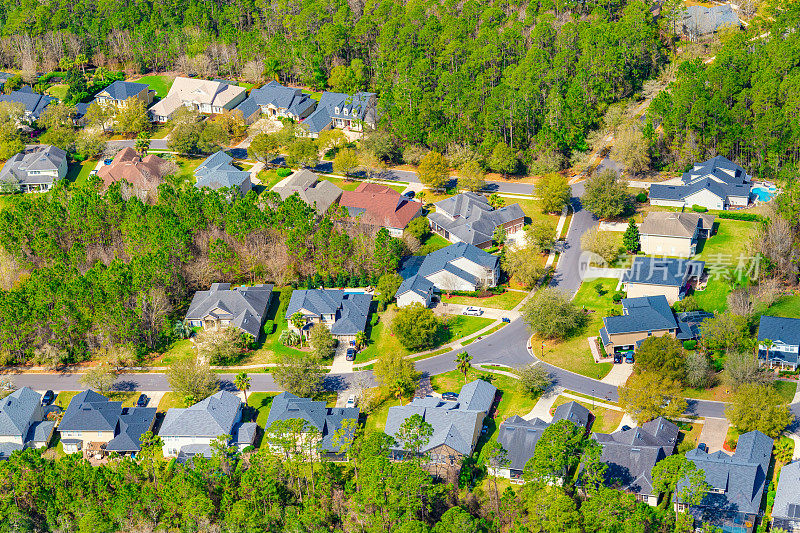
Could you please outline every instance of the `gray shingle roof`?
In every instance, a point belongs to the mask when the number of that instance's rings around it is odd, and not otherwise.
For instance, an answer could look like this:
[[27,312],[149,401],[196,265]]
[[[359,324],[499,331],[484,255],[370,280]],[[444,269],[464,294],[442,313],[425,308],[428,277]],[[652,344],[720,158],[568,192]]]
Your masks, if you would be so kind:
[[55,427],[55,421],[43,420],[32,423],[30,427],[27,435],[25,439],[25,443],[47,443],[52,435]]
[[[772,516],[777,519],[785,519],[795,521],[800,520],[798,513],[800,510],[800,461],[796,461],[782,467],[778,483],[772,512]],[[794,506],[790,513],[790,505]]]
[[495,229],[501,225],[525,217],[524,213],[519,205],[515,203],[495,210],[490,206],[486,197],[472,192],[464,192],[436,203],[437,211],[428,215],[429,220],[451,233],[461,241],[474,245],[479,245],[491,240]]
[[236,106],[233,111],[242,113],[242,119],[248,119],[256,114],[262,112],[260,107],[254,98],[248,97]]
[[27,435],[30,424],[43,420],[43,413],[41,405],[41,395],[27,387],[21,387],[0,401],[0,436],[6,436],[23,437]]
[[157,408],[141,407],[132,407],[130,408],[123,408],[118,420],[114,438],[106,444],[106,450],[121,453],[130,453],[139,451],[141,447],[140,439],[141,435],[148,431],[152,425],[156,415]]
[[270,407],[270,411],[265,426],[267,431],[277,421],[296,419],[304,420],[321,435],[320,450],[337,453],[342,443],[334,443],[335,433],[341,429],[343,421],[347,419],[358,420],[359,414],[359,408],[328,408],[323,401],[315,401],[309,398],[300,398],[288,392],[284,392],[275,397]]
[[303,309],[315,317],[319,317],[324,314],[335,314],[335,321],[330,331],[334,335],[350,336],[365,330],[372,297],[367,294],[346,293],[342,290],[326,289],[310,289],[306,290],[296,290],[292,293],[285,317],[288,321],[294,313]]
[[759,342],[768,339],[775,341],[779,341],[788,345],[800,345],[800,319],[783,317],[778,317],[762,315],[759,322],[758,337]]
[[234,425],[239,418],[242,404],[238,397],[228,391],[219,391],[210,397],[188,408],[169,408],[158,434],[163,436],[204,437],[217,437],[223,435],[231,435]]
[[91,390],[86,390],[73,397],[69,404],[59,425],[59,431],[115,431],[119,417],[122,411],[121,402],[108,400],[108,398]]
[[247,422],[239,425],[235,431],[233,437],[234,442],[239,445],[252,445],[255,441],[258,425],[254,422]]
[[406,293],[412,292],[426,299],[434,292],[434,286],[432,282],[422,276],[414,275],[403,280],[403,281],[395,294],[395,299]]
[[[472,382],[463,386],[458,402],[446,402],[434,397],[416,398],[407,405],[390,407],[387,417],[385,433],[396,438],[398,430],[406,419],[416,414],[422,416],[425,421],[432,426],[434,431],[427,445],[420,450],[422,454],[444,444],[464,455],[472,454],[474,443],[473,438],[477,438],[478,426],[485,416],[485,400],[489,395],[493,399],[498,389],[487,382],[485,385]],[[398,446],[393,450],[404,450],[404,443],[398,441]],[[465,398],[460,397],[465,393]]]
[[30,174],[31,171],[46,172],[58,171],[65,161],[67,156],[65,151],[52,145],[46,145],[27,151],[18,153],[8,159],[0,171],[0,181],[17,181],[24,184],[54,183],[58,178],[50,175]]
[[499,257],[490,254],[470,244],[459,242],[428,254],[419,267],[417,275],[427,278],[439,272],[445,270],[458,277],[474,284],[478,283],[479,279],[470,273],[452,264],[456,261],[464,258],[481,267],[494,271],[499,268]]
[[341,93],[323,92],[320,99],[319,103],[313,113],[302,122],[312,133],[318,133],[330,124],[334,118],[340,118],[348,120],[359,120],[370,122],[375,122],[375,107],[371,104],[371,100],[375,95],[371,93],[360,92],[353,95]]
[[231,289],[229,283],[213,283],[209,291],[199,291],[195,293],[186,316],[186,320],[203,320],[207,318],[231,320],[231,324],[256,339],[260,338],[261,328],[270,302],[273,286],[269,284],[236,287]]
[[603,446],[602,461],[608,464],[606,476],[607,481],[618,480],[628,491],[639,494],[655,494],[652,485],[651,470],[658,461],[673,454],[677,441],[679,430],[675,424],[663,418],[657,418],[638,427],[609,434],[594,433],[593,438]]
[[709,8],[697,5],[689,6],[686,9],[683,16],[683,25],[686,32],[696,32],[702,35],[708,35],[717,31],[721,28],[730,26],[735,27],[739,27],[740,23],[739,19],[729,3],[724,5],[716,5]]
[[657,211],[649,213],[639,229],[641,235],[650,235],[689,238],[693,237],[698,227],[702,230],[710,230],[716,217],[709,215],[696,213],[682,212]]
[[622,299],[623,315],[603,317],[606,333],[611,335],[656,330],[677,329],[677,321],[664,295]]
[[487,415],[492,405],[497,391],[495,386],[481,379],[477,379],[464,385],[461,390],[458,398],[459,408],[461,409],[482,411]]
[[252,90],[249,98],[253,100],[259,106],[264,107],[271,105],[278,109],[285,109],[290,113],[302,119],[318,103],[300,89],[295,89],[286,87],[275,81],[271,81],[262,87]]
[[316,205],[317,212],[321,214],[326,212],[330,207],[334,203],[341,197],[343,191],[333,183],[327,180],[319,180],[319,176],[310,170],[302,169],[293,173],[282,186],[271,189],[280,195],[281,199],[285,200],[293,194],[297,194],[306,203],[312,206]]
[[735,513],[753,514],[758,512],[762,496],[767,484],[766,476],[773,447],[773,439],[758,431],[751,431],[740,436],[735,453],[731,456],[721,451],[710,454],[699,448],[686,452],[686,458],[694,462],[697,468],[704,471],[707,483],[717,491],[707,493],[698,508],[692,509],[695,516],[701,515],[710,520],[728,519],[726,514]]
[[672,258],[648,257],[636,256],[633,260],[631,267],[623,275],[622,281],[631,283],[652,285],[681,287],[687,278],[702,275],[705,262],[701,261]]
[[117,101],[124,101],[129,98],[134,97],[149,87],[147,84],[117,80],[100,92],[100,94],[107,93],[109,97]]
[[246,171],[242,171],[232,165],[233,158],[223,151],[219,151],[206,158],[195,171],[196,180],[196,188],[208,187],[212,189],[231,188],[237,187],[242,194],[246,194],[252,187],[250,179],[250,173]]
[[651,199],[664,200],[683,200],[701,190],[706,190],[715,195],[723,201],[727,202],[729,197],[749,197],[751,186],[749,178],[743,168],[720,155],[705,162],[696,164],[693,169],[682,176],[683,185],[652,184],[649,193]]
[[41,114],[50,103],[56,101],[56,98],[46,95],[34,92],[30,86],[23,86],[20,90],[14,91],[8,94],[0,94],[0,102],[21,103],[24,107],[26,113],[36,120],[40,118]]
[[587,428],[592,414],[587,408],[574,401],[570,401],[557,407],[554,413],[553,422],[564,420],[568,420],[581,427]]

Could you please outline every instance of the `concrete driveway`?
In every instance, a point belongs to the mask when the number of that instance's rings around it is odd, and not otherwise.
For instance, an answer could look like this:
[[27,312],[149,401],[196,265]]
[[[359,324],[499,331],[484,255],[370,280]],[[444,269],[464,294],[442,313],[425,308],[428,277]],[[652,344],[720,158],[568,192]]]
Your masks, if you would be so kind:
[[615,386],[620,386],[625,384],[627,380],[633,372],[634,365],[627,363],[620,363],[618,364],[614,364],[611,370],[601,381],[604,383],[611,384]]
[[483,311],[480,317],[485,318],[489,318],[497,320],[507,317],[513,320],[520,316],[518,311],[498,309],[480,306],[470,306],[444,302],[439,302],[434,308],[434,312],[440,314],[459,315],[463,315],[464,311],[469,307],[477,307]]
[[716,418],[706,417],[699,438],[699,443],[704,443],[708,448],[708,453],[713,453],[717,451],[723,450],[723,448],[729,425],[729,421],[724,418]]

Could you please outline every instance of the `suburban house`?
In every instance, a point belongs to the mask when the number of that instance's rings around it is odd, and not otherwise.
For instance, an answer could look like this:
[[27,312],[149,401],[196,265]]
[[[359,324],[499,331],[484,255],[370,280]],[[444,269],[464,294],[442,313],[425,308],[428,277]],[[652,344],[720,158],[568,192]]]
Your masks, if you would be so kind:
[[503,226],[507,234],[511,235],[523,229],[525,214],[517,203],[497,209],[492,208],[485,196],[471,192],[464,192],[435,203],[436,211],[428,215],[429,222],[432,230],[451,242],[455,243],[462,242],[481,248],[489,248],[492,244],[494,232],[498,227]]
[[800,533],[800,461],[796,461],[786,465],[781,468],[772,511],[772,517],[771,530],[783,529],[788,533]]
[[653,506],[658,505],[659,493],[653,488],[651,471],[657,462],[674,453],[680,428],[664,418],[660,417],[637,427],[626,429],[609,434],[594,433],[593,437],[603,448],[601,461],[607,463],[606,480],[607,485],[634,494],[637,500]]
[[524,468],[528,461],[534,456],[536,445],[542,434],[550,425],[563,420],[568,420],[588,431],[593,416],[589,410],[576,402],[572,401],[556,407],[551,423],[538,418],[527,420],[515,415],[507,419],[499,425],[498,441],[507,452],[508,465],[492,470],[494,474],[521,483]]
[[8,458],[14,451],[21,450],[29,447],[40,448],[46,447],[50,441],[56,422],[45,420],[44,410],[41,403],[42,395],[27,387],[22,387],[0,400],[0,460]]
[[697,41],[710,37],[722,28],[729,27],[740,28],[741,22],[730,4],[716,5],[709,7],[698,5],[687,6],[682,15],[680,23],[680,32],[692,41]]
[[153,105],[149,110],[152,121],[162,123],[168,121],[181,106],[185,106],[205,114],[219,114],[234,110],[246,97],[246,89],[225,81],[216,81],[177,77],[174,81],[166,97]]
[[10,187],[17,188],[23,192],[44,192],[50,190],[57,181],[64,178],[68,171],[67,155],[64,150],[50,145],[43,145],[17,154],[8,159],[0,171],[0,183],[8,183]]
[[[762,498],[769,482],[767,475],[773,447],[773,439],[757,430],[740,435],[734,454],[730,455],[720,450],[711,454],[707,452],[705,445],[687,452],[686,457],[705,473],[705,481],[710,487],[699,505],[689,507],[688,512],[695,517],[696,521],[717,526],[730,533],[749,533],[753,531],[756,518],[759,514]],[[687,504],[675,501],[679,511],[687,510]]]
[[253,123],[261,117],[261,109],[255,101],[250,98],[246,98],[235,107],[232,112],[235,114],[240,114],[245,123],[249,125]]
[[152,103],[155,91],[151,90],[147,84],[117,80],[112,83],[107,87],[96,94],[95,100],[98,104],[105,105],[113,105],[119,107],[123,107],[127,105],[126,101],[131,98],[137,98],[147,107]]
[[414,275],[404,279],[395,294],[396,301],[398,307],[405,307],[417,303],[421,304],[425,307],[429,307],[433,299],[435,288],[434,283],[422,276]]
[[374,128],[377,123],[377,112],[376,108],[377,100],[375,93],[359,92],[352,95],[341,93],[323,92],[316,108],[301,124],[307,131],[308,136],[314,138],[324,131],[336,128],[356,132],[362,132],[364,124]]
[[91,104],[89,103],[79,103],[74,105],[75,111],[72,117],[72,122],[75,127],[82,127],[87,125],[86,115]]
[[275,186],[272,191],[278,193],[283,201],[295,193],[306,203],[315,208],[319,214],[324,214],[341,196],[343,191],[329,180],[320,180],[318,175],[307,169],[302,169],[295,172]]
[[196,182],[195,187],[200,188],[207,187],[214,190],[225,189],[236,189],[243,196],[252,189],[252,185],[249,172],[240,170],[232,164],[233,158],[221,150],[206,158],[195,171]]
[[759,344],[758,357],[760,361],[770,367],[776,366],[793,370],[797,368],[800,357],[800,319],[783,317],[778,317],[762,315],[759,322],[758,337]]
[[103,180],[103,188],[106,189],[116,182],[124,182],[145,193],[158,188],[167,172],[167,161],[153,154],[148,155],[143,158],[132,147],[125,147],[116,154],[110,165],[103,165],[96,174]]
[[717,156],[707,161],[694,165],[693,169],[683,175],[681,179],[682,185],[654,184],[650,186],[649,193],[651,205],[676,207],[681,208],[690,207],[697,205],[710,209],[724,210],[733,207],[745,207],[749,205],[751,185],[750,178],[742,167],[732,162],[723,156]]
[[169,408],[159,431],[163,443],[163,453],[165,457],[177,457],[180,462],[185,462],[198,455],[208,458],[213,457],[211,442],[222,436],[228,436],[230,444],[235,445],[240,451],[253,443],[255,436],[255,423],[241,423],[242,415],[242,403],[238,396],[226,391],[221,391],[187,408]]
[[260,284],[252,286],[243,286],[232,288],[230,283],[213,283],[209,291],[196,291],[186,315],[186,319],[191,326],[215,329],[219,327],[235,327],[255,340],[259,339],[271,298],[273,285],[267,284]]
[[[333,337],[342,342],[354,342],[356,334],[361,331],[365,331],[372,298],[370,294],[356,293],[348,293],[343,290],[329,289],[310,289],[306,290],[293,290],[285,316],[291,330],[306,336],[312,327],[318,324],[322,324],[330,330]],[[297,313],[303,314],[304,324],[299,330],[290,318]]]
[[670,305],[681,299],[686,295],[687,291],[698,283],[703,273],[705,262],[678,258],[662,258],[637,256],[633,258],[632,266],[623,275],[621,279],[622,285],[629,298],[664,295]]
[[[310,437],[313,435],[314,442],[305,441],[297,444],[310,445],[314,444],[320,455],[331,460],[344,460],[344,454],[340,452],[342,446],[346,441],[345,436],[352,439],[359,416],[359,409],[354,407],[350,408],[329,408],[324,401],[315,401],[309,398],[300,398],[288,392],[283,392],[273,399],[265,426],[265,433],[269,434],[274,422],[295,419],[305,420]],[[343,431],[342,427],[345,420],[353,421],[349,428]],[[281,450],[273,449],[278,454]]]
[[259,88],[252,89],[247,100],[258,106],[259,112],[271,117],[286,117],[299,122],[311,114],[318,103],[300,89],[286,87],[274,80]]
[[689,257],[695,255],[699,239],[711,237],[715,217],[711,215],[688,212],[659,212],[650,212],[639,228],[641,249],[644,254],[648,255]]
[[634,351],[647,337],[668,335],[684,341],[697,338],[699,331],[696,325],[709,315],[700,316],[692,322],[677,319],[664,295],[622,299],[621,303],[622,307],[622,315],[603,317],[604,326],[599,333],[600,340],[607,354],[612,355],[626,354]]
[[411,284],[416,283],[415,277],[425,278],[433,284],[435,288],[441,291],[474,291],[487,287],[493,287],[497,285],[500,273],[499,257],[488,253],[476,247],[463,242],[458,242],[424,256],[413,256],[404,261],[400,273],[403,278]]
[[8,73],[4,72],[0,72],[0,90],[4,89],[5,84],[9,79],[13,77],[13,74]]
[[395,237],[402,237],[404,230],[410,221],[419,216],[422,210],[422,203],[413,200],[401,194],[388,186],[363,182],[354,191],[343,191],[339,201],[340,205],[346,208],[350,217],[357,219],[364,224],[387,228],[390,234]]
[[446,471],[459,471],[462,458],[471,455],[481,434],[484,419],[492,407],[497,391],[496,387],[483,380],[476,380],[463,386],[457,400],[453,402],[430,396],[422,398],[416,398],[409,404],[389,408],[384,432],[398,440],[397,446],[390,449],[391,456],[396,459],[403,459],[415,451],[407,448],[397,434],[404,421],[414,415],[419,415],[433,427],[433,433],[426,444],[419,449],[418,453],[428,455],[430,465],[437,469],[441,468]]
[[0,94],[0,102],[6,102],[14,104],[21,104],[24,109],[24,114],[23,119],[30,122],[38,120],[43,112],[50,103],[57,101],[57,99],[48,95],[34,92],[30,86],[23,86],[20,90],[13,91],[8,94]]
[[70,402],[58,427],[65,453],[77,453],[83,451],[90,453],[102,453],[115,452],[121,454],[134,454],[141,449],[140,438],[142,434],[153,429],[157,408],[139,407],[122,407],[120,401],[110,401],[107,397],[88,389],[74,396]]

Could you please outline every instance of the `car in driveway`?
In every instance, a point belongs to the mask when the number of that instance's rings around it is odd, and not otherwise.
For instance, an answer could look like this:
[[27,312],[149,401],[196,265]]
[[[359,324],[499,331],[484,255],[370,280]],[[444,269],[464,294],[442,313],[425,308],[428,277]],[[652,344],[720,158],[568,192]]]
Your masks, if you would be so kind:
[[615,353],[613,356],[613,363],[616,364],[621,364],[623,361],[623,355],[620,353]]
[[635,362],[634,353],[632,352],[628,352],[625,356],[625,362],[631,364],[632,364]]
[[345,407],[348,408],[352,408],[356,407],[356,399],[355,395],[351,394],[348,398]]
[[483,314],[483,310],[481,308],[472,306],[467,306],[464,310],[462,314],[464,315],[471,316],[480,316]]
[[356,356],[356,353],[354,348],[347,348],[346,353],[346,360],[349,361],[354,361]]
[[137,407],[146,407],[149,401],[149,399],[143,392],[138,398],[136,404]]
[[512,320],[508,317],[502,317],[502,322],[506,323],[510,323],[511,321]]
[[402,194],[407,197],[412,199],[415,198],[416,194],[415,191],[411,190],[407,191]]
[[42,406],[48,406],[53,402],[55,398],[55,394],[52,390],[48,390],[43,394],[42,398],[41,403],[42,401]]
[[452,402],[458,401],[458,394],[454,392],[445,392],[441,394],[444,401],[454,401]]

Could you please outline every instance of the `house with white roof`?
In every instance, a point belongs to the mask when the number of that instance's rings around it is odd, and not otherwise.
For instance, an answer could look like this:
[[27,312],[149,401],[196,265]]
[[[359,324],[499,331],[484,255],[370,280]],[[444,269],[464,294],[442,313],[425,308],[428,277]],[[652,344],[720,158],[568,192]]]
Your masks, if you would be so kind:
[[219,114],[234,110],[247,96],[246,89],[222,80],[205,80],[182,77],[177,77],[165,98],[157,102],[148,110],[152,121],[162,123],[168,121],[182,105],[204,114]]

